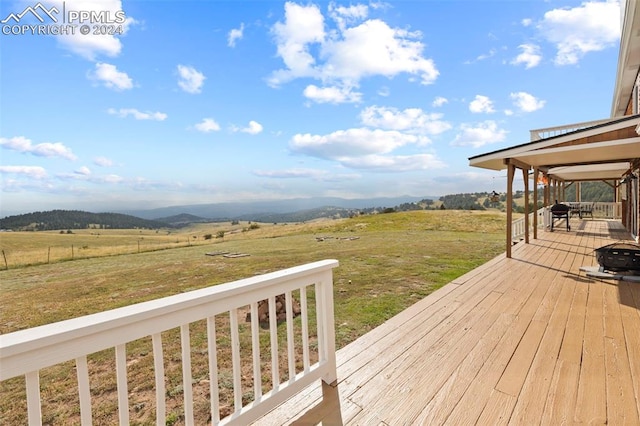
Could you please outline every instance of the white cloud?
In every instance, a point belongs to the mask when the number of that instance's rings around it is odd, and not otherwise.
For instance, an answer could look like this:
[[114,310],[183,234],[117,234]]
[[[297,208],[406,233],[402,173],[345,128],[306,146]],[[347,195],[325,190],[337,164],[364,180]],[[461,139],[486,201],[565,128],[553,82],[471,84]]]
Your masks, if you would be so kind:
[[461,125],[460,129],[461,131],[451,143],[452,146],[469,146],[476,148],[486,145],[503,141],[506,137],[507,131],[499,128],[496,122],[491,120],[489,120],[479,123],[474,126],[466,124]]
[[402,73],[418,76],[422,84],[432,84],[439,74],[432,60],[423,57],[424,44],[420,40],[423,34],[393,27],[378,19],[365,20],[368,14],[367,6],[336,7],[333,3],[329,7],[329,15],[337,24],[337,29],[325,28],[325,19],[318,7],[314,5],[303,6],[288,1],[285,5],[284,22],[277,22],[272,29],[277,47],[277,54],[283,61],[286,68],[274,71],[267,82],[274,87],[298,78],[312,78],[322,81],[324,88],[309,85],[305,96],[317,101],[332,102],[358,102],[361,96],[345,96],[352,92],[344,89],[357,88],[361,79],[372,76],[384,76],[391,78]]
[[88,167],[84,166],[82,166],[77,170],[73,173],[79,174],[77,175],[87,176],[91,175],[91,171]]
[[389,87],[385,86],[384,86],[379,89],[378,89],[377,93],[378,95],[383,97],[387,97],[390,95],[390,91]]
[[432,106],[435,107],[440,107],[447,103],[448,103],[448,99],[447,99],[443,97],[439,96],[440,97],[436,97],[432,103]]
[[406,131],[410,133],[429,134],[433,135],[438,134],[450,129],[451,125],[447,122],[442,120],[443,114],[439,113],[425,113],[421,108],[408,108],[401,111],[395,108],[372,106],[366,108],[361,112],[360,116],[362,123],[368,126],[392,130]]
[[276,39],[278,56],[282,58],[288,70],[276,71],[270,81],[272,85],[276,86],[288,80],[295,78],[312,76],[318,74],[313,68],[315,60],[309,51],[309,44],[322,42],[325,36],[324,29],[324,17],[316,5],[302,6],[288,1],[285,5],[285,23],[278,22],[273,26],[272,31]]
[[318,87],[314,85],[309,85],[304,90],[303,95],[307,98],[318,103],[330,103],[334,104],[347,103],[357,103],[361,101],[362,93],[357,92],[353,92],[351,87]]
[[261,133],[263,130],[263,126],[259,123],[255,121],[251,120],[249,123],[248,127],[242,129],[241,131],[247,133],[254,135],[257,134]]
[[521,20],[521,24],[525,27],[526,27],[530,26],[533,22],[533,20],[529,18],[525,18]]
[[123,179],[120,175],[111,174],[99,178],[99,181],[106,183],[119,183],[124,181],[124,177]]
[[[131,26],[138,22],[132,17],[127,16],[122,4],[121,0],[68,0],[64,1],[54,0],[49,0],[46,5],[56,6],[58,10],[91,12],[98,14],[116,22],[112,24],[114,29],[118,30],[122,29],[122,34],[113,35],[105,34],[93,34],[93,31],[87,34],[81,34],[78,29],[72,34],[57,35],[56,38],[62,47],[86,59],[93,61],[100,55],[105,55],[111,57],[116,57],[121,53],[123,46],[119,37],[127,33]],[[67,23],[74,25],[80,24],[76,20]]]
[[104,157],[97,157],[93,159],[94,164],[95,164],[101,167],[109,167],[113,166],[113,162],[111,159]]
[[620,3],[616,0],[607,1],[593,1],[583,2],[580,6],[572,8],[556,9],[546,12],[543,19],[537,26],[543,37],[556,46],[557,52],[554,62],[558,65],[576,64],[587,52],[599,51],[611,47],[616,47],[620,36]]
[[177,68],[180,80],[178,82],[179,87],[183,89],[186,93],[196,94],[201,93],[202,87],[206,78],[202,73],[198,71],[194,68],[190,66],[178,65]]
[[376,154],[359,157],[347,158],[342,160],[342,164],[348,167],[359,169],[366,169],[384,172],[405,172],[418,170],[437,169],[442,168],[446,165],[435,157],[435,155],[431,154],[402,155],[394,156],[374,155]]
[[493,102],[486,96],[480,95],[476,95],[475,99],[469,103],[469,110],[474,113],[492,113],[496,111],[493,106]]
[[292,178],[307,178],[318,179],[327,176],[328,172],[325,170],[316,169],[294,168],[296,169],[276,170],[257,170],[253,171],[253,174],[260,177],[289,179]]
[[514,65],[525,64],[525,69],[529,69],[534,67],[538,65],[542,59],[542,55],[540,53],[540,47],[534,44],[523,44],[518,47],[523,51],[510,62]]
[[251,120],[248,126],[243,128],[231,125],[230,130],[233,132],[241,132],[251,134],[253,135],[261,133],[263,130],[263,126],[259,123],[255,121]]
[[212,131],[217,131],[221,130],[219,125],[214,119],[210,118],[204,118],[202,122],[199,123],[194,126],[197,130],[204,133],[208,133]]
[[510,93],[510,97],[513,101],[514,105],[524,112],[532,112],[540,109],[544,107],[546,101],[537,99],[537,98],[530,94],[525,92],[518,92],[514,93]]
[[122,108],[117,110],[113,108],[108,108],[107,112],[112,115],[116,115],[122,118],[129,116],[133,116],[137,120],[149,120],[162,121],[168,117],[166,113],[146,111],[148,112],[142,112],[136,109],[130,108]]
[[0,165],[0,173],[5,174],[25,175],[25,176],[36,179],[43,179],[47,177],[46,169],[38,166],[4,166]]
[[58,157],[70,160],[76,160],[77,157],[73,154],[72,150],[60,142],[52,143],[46,142],[35,145],[28,139],[22,136],[10,138],[0,138],[0,145],[4,148],[24,153],[28,153],[36,156],[45,157]]
[[425,140],[415,135],[411,135],[392,130],[387,130],[360,128],[353,128],[346,130],[341,130],[325,135],[295,134],[290,143],[292,151],[320,158],[336,160],[359,156],[388,153],[400,147],[410,144],[415,144]]
[[231,47],[235,47],[236,43],[237,40],[241,40],[243,37],[244,23],[241,23],[240,27],[237,29],[233,29],[229,31],[228,36],[228,46]]
[[330,3],[328,8],[330,17],[336,22],[339,29],[343,31],[347,26],[349,24],[364,20],[368,15],[368,6],[363,4],[353,5],[348,7],[342,6],[337,6],[333,3]]
[[118,91],[127,90],[133,88],[133,81],[126,73],[119,71],[113,64],[101,63],[99,62],[95,64],[95,69],[93,73],[89,73],[88,77],[93,80],[100,82],[106,87]]
[[424,58],[422,54],[425,45],[419,41],[414,41],[422,37],[419,32],[410,32],[406,30],[390,28],[385,22],[376,19],[367,21],[355,27],[348,28],[341,34],[342,38],[329,40],[323,47],[323,54],[329,58],[322,69],[323,77],[343,79],[349,81],[357,81],[364,77],[378,75],[393,77],[401,73],[407,73],[420,76],[422,84],[430,84],[434,82],[439,74],[432,60]]
[[480,61],[488,59],[496,55],[497,51],[495,48],[491,48],[488,53],[483,54],[479,55],[476,59],[476,61]]

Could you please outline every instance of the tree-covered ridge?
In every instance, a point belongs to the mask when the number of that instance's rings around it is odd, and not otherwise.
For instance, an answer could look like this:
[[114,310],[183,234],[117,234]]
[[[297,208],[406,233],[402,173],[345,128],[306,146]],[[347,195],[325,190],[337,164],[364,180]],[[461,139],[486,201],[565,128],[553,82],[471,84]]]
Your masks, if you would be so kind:
[[[581,200],[587,202],[614,202],[614,189],[608,184],[604,182],[582,182],[580,186]],[[576,191],[573,185],[571,185],[565,190],[566,197],[566,201],[573,202],[571,201],[576,201]],[[610,182],[612,186],[615,183]]]
[[76,210],[51,210],[53,211],[37,212],[12,216],[0,219],[0,229],[23,230],[35,230],[39,231],[50,230],[79,229],[95,228],[100,229],[154,229],[168,227],[167,223],[143,219],[133,216],[115,213],[93,213]]
[[439,198],[443,207],[447,209],[468,210],[485,210],[485,207],[479,203],[479,198],[484,198],[489,195],[485,193],[480,194],[476,193],[465,193],[463,194],[457,194],[447,195]]

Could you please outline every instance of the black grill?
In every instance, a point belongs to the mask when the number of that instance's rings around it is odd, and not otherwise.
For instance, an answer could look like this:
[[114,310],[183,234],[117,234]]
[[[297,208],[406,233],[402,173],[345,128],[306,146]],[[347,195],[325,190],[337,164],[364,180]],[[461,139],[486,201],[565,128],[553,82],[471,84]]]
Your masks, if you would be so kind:
[[595,250],[596,259],[599,264],[604,270],[615,271],[630,271],[628,270],[640,271],[640,245],[628,243],[614,243],[599,248]]

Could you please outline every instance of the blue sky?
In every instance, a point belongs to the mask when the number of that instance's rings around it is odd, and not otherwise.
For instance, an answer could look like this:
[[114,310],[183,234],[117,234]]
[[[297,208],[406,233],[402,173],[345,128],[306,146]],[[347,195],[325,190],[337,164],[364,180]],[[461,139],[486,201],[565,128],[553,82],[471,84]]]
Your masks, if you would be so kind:
[[[0,4],[0,82],[0,136],[1,216],[60,208],[99,212],[175,205],[328,196],[351,198],[410,195],[423,196],[506,189],[506,174],[468,167],[468,157],[528,141],[530,129],[607,118],[610,114],[620,35],[620,5],[618,1],[456,1],[340,2],[67,0],[32,2],[3,0]],[[66,35],[45,35],[27,26],[37,24]],[[91,34],[79,33],[84,24]],[[115,34],[92,34],[104,30]]]

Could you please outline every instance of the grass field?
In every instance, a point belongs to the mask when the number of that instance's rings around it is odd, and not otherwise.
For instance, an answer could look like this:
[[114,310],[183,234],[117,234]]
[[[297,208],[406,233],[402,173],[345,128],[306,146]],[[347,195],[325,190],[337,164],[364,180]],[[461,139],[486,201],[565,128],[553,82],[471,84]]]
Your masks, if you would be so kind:
[[[73,245],[101,246],[99,257],[75,258],[71,261],[52,261],[0,271],[0,333],[5,333],[179,293],[327,258],[339,259],[340,265],[334,272],[336,343],[339,349],[448,282],[494,257],[504,251],[505,215],[495,212],[441,211],[416,211],[366,216],[301,224],[260,224],[259,228],[243,232],[245,224],[233,229],[230,224],[200,224],[179,233],[160,235],[154,231],[115,231],[95,236],[88,231],[71,234],[49,233],[7,233],[0,235],[3,250],[12,253],[23,251],[45,251],[48,246],[67,246],[74,237]],[[66,417],[75,418],[74,395],[62,390],[67,380],[73,380],[73,365],[65,365],[44,371],[42,380],[45,418],[54,424]],[[23,378],[2,382],[0,389],[0,411],[9,424],[24,424],[24,405],[19,402]],[[114,421],[113,380],[105,380],[91,389],[96,403],[96,424],[108,424]],[[115,246],[141,237],[145,242],[166,237],[183,242],[180,247],[153,251],[133,250],[128,254],[108,255],[109,240]],[[149,374],[149,342],[141,342],[128,349],[132,383],[146,383],[142,377]],[[181,390],[168,386],[168,405],[176,425],[180,423]],[[97,353],[90,361],[96,370],[109,370],[109,356]],[[143,408],[132,417],[132,423],[144,424],[152,419],[153,413]],[[212,250],[246,253],[248,257],[230,258],[204,255]],[[153,395],[151,390],[139,385],[133,392],[145,408],[146,394]],[[201,408],[199,421],[207,421],[207,395],[203,390]],[[169,381],[179,382],[180,369],[168,368]],[[225,237],[204,241],[203,234],[215,234],[225,230]],[[197,343],[201,327],[193,325],[193,341]]]

